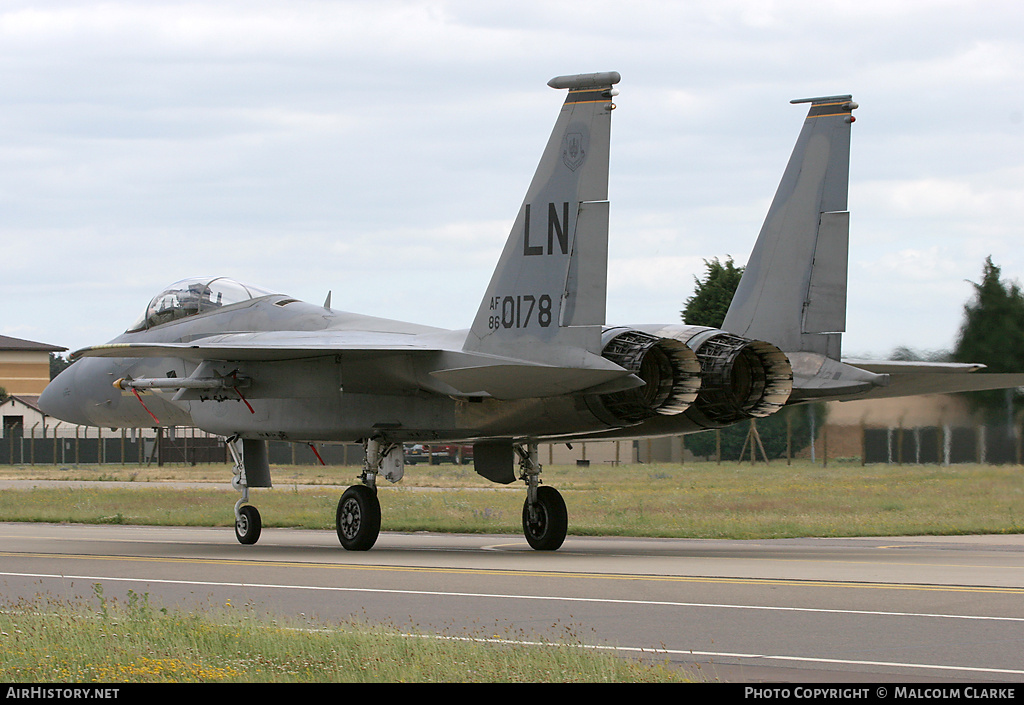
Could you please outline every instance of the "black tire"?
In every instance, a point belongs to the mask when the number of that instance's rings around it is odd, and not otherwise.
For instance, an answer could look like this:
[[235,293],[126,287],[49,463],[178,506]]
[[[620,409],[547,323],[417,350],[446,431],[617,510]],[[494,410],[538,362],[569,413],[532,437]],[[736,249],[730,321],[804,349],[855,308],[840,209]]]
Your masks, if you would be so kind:
[[339,501],[336,516],[336,527],[338,538],[345,549],[355,551],[365,551],[370,549],[378,538],[381,522],[381,511],[379,501],[374,490],[364,485],[356,485],[347,489]]
[[522,523],[525,537],[532,548],[536,550],[557,550],[563,543],[567,533],[568,522],[566,505],[560,493],[552,487],[543,486],[538,488],[536,505],[535,520],[531,521],[530,516],[530,504],[528,499],[524,502]]
[[259,512],[255,506],[249,505],[244,505],[239,509],[235,524],[235,532],[237,540],[242,544],[247,545],[255,544],[259,539],[261,532],[261,517]]

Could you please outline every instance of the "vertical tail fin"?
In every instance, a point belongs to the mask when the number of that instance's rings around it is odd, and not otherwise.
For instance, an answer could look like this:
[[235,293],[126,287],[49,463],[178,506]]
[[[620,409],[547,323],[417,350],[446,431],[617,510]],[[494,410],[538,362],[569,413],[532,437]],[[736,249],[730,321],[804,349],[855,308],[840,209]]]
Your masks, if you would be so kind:
[[722,327],[741,336],[772,342],[787,352],[812,352],[839,359],[842,333],[845,329],[849,220],[847,205],[851,123],[856,105],[849,95],[791,101],[812,104]]
[[600,353],[606,301],[608,217],[608,172],[613,85],[621,79],[617,72],[555,77],[547,85],[569,91],[465,343],[465,350],[511,356],[540,363],[564,362],[566,347]]

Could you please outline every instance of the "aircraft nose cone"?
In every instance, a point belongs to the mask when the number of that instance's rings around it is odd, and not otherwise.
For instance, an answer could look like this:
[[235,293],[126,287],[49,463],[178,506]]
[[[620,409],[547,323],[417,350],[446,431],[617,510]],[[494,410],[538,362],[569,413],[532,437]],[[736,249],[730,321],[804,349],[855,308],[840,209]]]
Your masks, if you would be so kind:
[[38,400],[38,406],[45,414],[69,423],[88,426],[89,422],[83,411],[82,406],[75,392],[75,384],[76,366],[72,365],[53,379],[43,391]]

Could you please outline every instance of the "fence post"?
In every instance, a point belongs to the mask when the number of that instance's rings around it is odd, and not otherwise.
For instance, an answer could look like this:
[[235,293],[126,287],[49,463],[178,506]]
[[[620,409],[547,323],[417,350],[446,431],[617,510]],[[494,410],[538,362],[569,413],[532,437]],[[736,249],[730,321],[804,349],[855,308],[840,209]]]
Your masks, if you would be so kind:
[[791,450],[792,432],[792,415],[787,409],[786,414],[786,450],[787,466],[791,466],[792,454]]
[[813,404],[809,404],[807,407],[810,427],[810,449],[812,465],[816,463],[816,417]]
[[[24,423],[19,424],[15,424],[15,426],[21,425],[21,433],[12,433],[12,435],[16,435],[18,440],[19,456],[19,464],[24,464]],[[12,451],[14,438],[12,438]]]
[[1015,456],[1017,460],[1017,464],[1021,465],[1021,414],[1024,414],[1024,411],[1017,412],[1017,417],[1014,421],[1014,440]]

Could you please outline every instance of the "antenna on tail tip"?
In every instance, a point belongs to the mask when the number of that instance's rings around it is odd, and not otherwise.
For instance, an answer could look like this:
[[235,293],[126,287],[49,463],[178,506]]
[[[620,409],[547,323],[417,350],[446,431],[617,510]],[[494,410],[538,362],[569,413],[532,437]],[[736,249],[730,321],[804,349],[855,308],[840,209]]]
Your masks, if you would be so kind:
[[790,100],[791,104],[812,103],[829,102],[848,101],[852,99],[852,95],[846,94],[848,95],[840,95],[820,97],[797,99]]
[[620,73],[614,72],[607,72],[559,76],[551,79],[547,85],[556,89],[570,89],[593,88],[604,87],[618,83],[621,79]]

